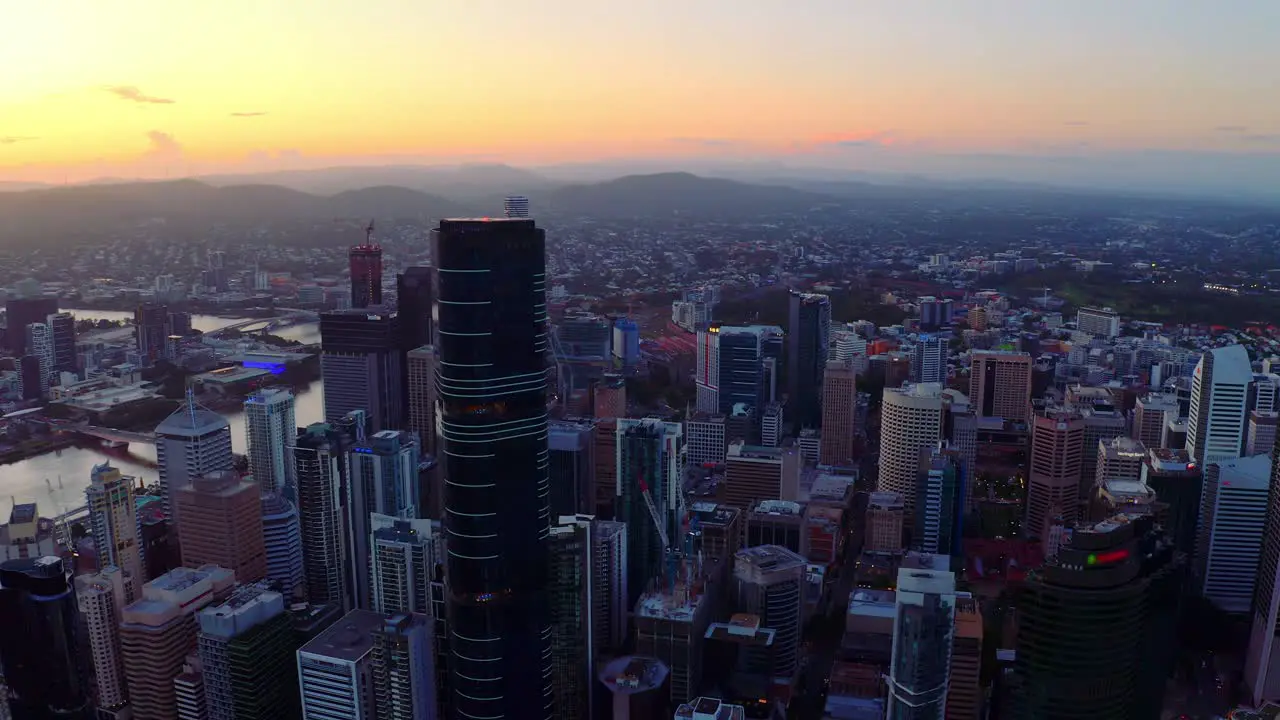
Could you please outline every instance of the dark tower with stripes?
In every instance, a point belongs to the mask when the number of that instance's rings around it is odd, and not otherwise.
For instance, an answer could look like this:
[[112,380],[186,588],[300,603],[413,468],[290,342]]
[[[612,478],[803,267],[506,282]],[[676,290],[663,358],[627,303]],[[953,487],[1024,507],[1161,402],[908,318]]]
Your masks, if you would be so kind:
[[431,234],[437,270],[436,309],[439,356],[436,379],[440,406],[441,445],[440,464],[444,481],[444,529],[447,534],[447,612],[450,633],[452,702],[457,718],[553,718],[550,621],[548,599],[550,500],[545,358],[549,343],[545,291],[545,235],[529,218],[500,219],[444,220]]

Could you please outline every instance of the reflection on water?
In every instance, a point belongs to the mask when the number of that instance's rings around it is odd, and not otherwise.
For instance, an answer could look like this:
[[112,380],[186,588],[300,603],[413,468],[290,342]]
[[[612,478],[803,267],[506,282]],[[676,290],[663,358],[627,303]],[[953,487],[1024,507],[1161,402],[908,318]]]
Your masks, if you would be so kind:
[[[158,479],[155,463],[155,448],[151,444],[131,445],[127,452],[111,451],[88,444],[26,459],[10,465],[0,465],[0,522],[6,522],[13,502],[38,502],[42,515],[49,516],[83,505],[85,501],[84,492],[92,467],[107,460],[127,474],[139,477],[149,484]],[[297,392],[296,420],[300,427],[323,419],[322,383],[318,380]],[[282,329],[275,334],[306,343],[319,342],[318,326],[314,323]],[[245,453],[245,434],[243,412],[226,413],[231,428],[234,451],[238,453]],[[193,327],[206,331],[244,320],[196,314],[193,318]],[[118,320],[133,317],[129,312],[66,310],[81,318]]]

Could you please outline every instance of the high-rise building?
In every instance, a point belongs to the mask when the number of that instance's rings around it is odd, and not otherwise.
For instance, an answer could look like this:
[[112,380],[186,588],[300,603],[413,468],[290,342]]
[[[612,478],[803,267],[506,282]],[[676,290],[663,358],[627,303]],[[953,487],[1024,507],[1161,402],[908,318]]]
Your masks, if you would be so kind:
[[53,350],[53,373],[77,372],[75,317],[69,312],[49,314],[45,320],[51,331]]
[[799,486],[803,465],[799,450],[795,445],[777,448],[770,448],[748,445],[741,441],[730,443],[726,458],[722,495],[724,503],[745,512],[761,500],[796,500],[799,493]]
[[237,581],[248,583],[258,582],[266,577],[267,567],[259,487],[249,478],[241,478],[235,471],[226,470],[203,474],[174,491],[175,507],[179,516],[178,535],[183,565],[189,568],[217,565],[233,571]]
[[944,555],[959,555],[960,541],[964,508],[964,478],[961,460],[958,453],[947,449],[940,445],[920,450],[912,542],[913,548],[924,553]]
[[1079,517],[1079,492],[1082,458],[1084,451],[1084,420],[1076,410],[1064,408],[1052,408],[1033,418],[1025,531],[1029,536],[1046,538],[1049,526],[1059,519],[1068,526]]
[[381,626],[372,632],[372,657],[375,718],[379,720],[431,720],[435,718],[436,702],[434,680],[432,622],[426,615],[398,613],[385,617]]
[[157,304],[144,304],[136,307],[134,317],[136,349],[143,362],[149,365],[164,357],[166,353],[166,342],[169,335],[168,326],[168,307]]
[[595,463],[594,424],[589,421],[575,420],[552,421],[549,425],[549,458],[548,467],[551,495],[551,509],[554,517],[586,513],[593,509],[595,491],[593,473]]
[[244,415],[247,440],[247,452],[250,473],[264,491],[281,491],[293,487],[292,466],[292,445],[296,438],[297,428],[295,417],[295,397],[287,389],[263,389],[250,395],[244,402]]
[[378,514],[407,519],[418,517],[418,471],[419,455],[416,440],[407,432],[384,430],[355,445],[350,456],[351,473],[349,526],[350,530],[348,545],[351,549],[352,586],[356,588],[357,606],[364,608],[370,607],[369,576],[370,558],[369,545],[371,515]]
[[297,677],[293,661],[298,645],[284,596],[260,584],[240,585],[225,601],[204,607],[196,615],[198,626],[197,645],[202,671],[209,720],[286,720],[299,717]]
[[646,588],[646,582],[662,570],[666,549],[662,541],[663,536],[671,537],[675,526],[675,509],[682,495],[684,464],[681,444],[683,427],[678,423],[669,423],[650,418],[642,420],[619,420],[617,426],[617,497],[615,501],[616,518],[627,525],[628,571],[628,606],[632,605]]
[[1152,393],[1139,398],[1136,402],[1132,427],[1132,438],[1141,441],[1148,449],[1161,448],[1165,424],[1170,414],[1176,418],[1179,414],[1177,398],[1171,395]]
[[42,398],[46,388],[42,385],[41,362],[40,358],[34,355],[23,355],[18,362],[19,378],[19,391],[23,400],[37,400]]
[[905,504],[902,495],[896,492],[879,491],[870,493],[866,512],[864,550],[868,552],[897,554],[903,551],[904,508]]
[[727,447],[727,425],[725,416],[700,412],[696,412],[684,421],[685,428],[687,455],[687,461],[690,466],[702,466],[721,465],[725,462]]
[[1064,720],[1155,720],[1160,717],[1167,678],[1176,657],[1176,622],[1183,568],[1181,555],[1176,553],[1152,516],[1118,516],[1099,523],[1078,525],[1041,569],[1027,577],[1018,607],[1017,653],[1013,671],[1013,717]]
[[406,356],[407,370],[408,430],[416,435],[423,455],[436,455],[436,400],[435,371],[437,360],[437,354],[435,346],[428,344],[411,349]]
[[1186,449],[1195,461],[1203,465],[1240,456],[1245,439],[1249,386],[1254,378],[1247,350],[1241,345],[1229,345],[1210,350],[1204,354],[1194,370],[1187,430]]
[[434,716],[435,700],[432,690],[431,628],[429,620],[421,615],[400,613],[389,615],[363,610],[353,610],[297,650],[297,670],[301,693],[302,717],[307,720],[330,718],[348,720],[429,720]]
[[625,379],[621,375],[610,373],[606,373],[592,386],[591,409],[592,416],[598,418],[625,418],[628,414],[628,404]]
[[1113,338],[1118,336],[1120,331],[1120,321],[1118,313],[1109,308],[1084,307],[1079,310],[1077,316],[1077,327],[1079,331],[1106,338]]
[[1142,483],[1156,492],[1158,500],[1168,506],[1165,522],[1166,531],[1178,551],[1189,557],[1193,557],[1202,495],[1203,472],[1201,467],[1192,461],[1184,449],[1150,449],[1139,478]]
[[598,679],[612,695],[611,716],[614,720],[644,720],[661,717],[661,713],[669,709],[669,693],[666,687],[670,672],[664,663],[656,658],[625,655],[607,662],[598,672]]
[[1119,480],[1137,481],[1141,479],[1143,466],[1149,455],[1147,448],[1139,441],[1120,435],[1107,441],[1099,441],[1096,446],[1096,473],[1090,484],[1095,487],[1101,486],[1108,481]]
[[113,566],[95,574],[76,576],[75,581],[76,599],[88,644],[89,656],[92,662],[97,707],[111,712],[123,708],[128,698],[120,649],[119,628],[122,611],[125,605],[123,571]]
[[90,483],[86,490],[86,505],[89,511],[89,521],[94,541],[98,571],[114,565],[124,572],[124,602],[131,602],[139,597],[144,576],[134,491],[135,478],[122,474],[107,462],[93,467],[90,476]]
[[922,335],[917,339],[912,360],[912,381],[919,383],[937,383],[946,384],[948,377],[948,368],[947,363],[949,351],[949,345],[948,338],[940,335]]
[[1266,513],[1262,535],[1262,545],[1255,583],[1250,615],[1251,625],[1243,678],[1251,705],[1262,708],[1264,701],[1280,698],[1280,635],[1280,585],[1280,453],[1273,452]]
[[505,217],[510,218],[530,218],[529,203],[528,197],[517,195],[510,195],[505,198],[504,203],[504,209]]
[[434,268],[427,266],[410,266],[397,275],[397,310],[401,323],[400,329],[403,349],[410,350],[433,344],[433,284]]
[[371,536],[369,541],[371,582],[370,608],[379,613],[418,613],[431,617],[435,616],[432,601],[432,583],[440,573],[445,560],[442,538],[438,522],[421,519],[406,519],[374,513],[370,518]]
[[619,437],[617,431],[618,420],[614,418],[603,418],[596,423],[593,441],[594,447],[594,464],[593,473],[595,490],[594,495],[593,513],[599,518],[616,518],[615,501],[619,494],[618,479],[618,457]]
[[782,403],[776,402],[770,402],[764,409],[760,419],[761,431],[761,445],[767,447],[779,447],[784,434],[783,424],[784,420]]
[[297,504],[303,551],[303,573],[308,601],[317,605],[333,605],[347,611],[354,607],[354,589],[350,586],[351,560],[346,534],[347,490],[349,482],[349,470],[346,440],[341,432],[333,426],[323,423],[315,423],[300,431],[293,450],[297,485]]
[[735,608],[759,617],[761,625],[774,631],[773,642],[765,651],[772,661],[769,665],[771,677],[791,678],[799,666],[804,612],[805,559],[792,550],[776,545],[761,545],[740,550],[736,554],[733,567],[735,594]]
[[190,483],[193,478],[217,471],[230,469],[233,465],[231,433],[228,421],[219,414],[196,405],[192,397],[188,396],[186,402],[157,426],[155,432],[159,482],[165,516],[170,523],[175,523],[173,493],[177,488]]
[[1280,423],[1280,413],[1273,411],[1267,412],[1254,410],[1250,412],[1249,417],[1246,445],[1244,455],[1246,456],[1271,452],[1277,438],[1277,428]]
[[1206,467],[1193,572],[1197,591],[1216,606],[1227,613],[1249,613],[1254,593],[1261,551],[1260,539],[1265,528],[1272,460],[1267,454],[1244,458],[1238,458],[1211,463]]
[[550,573],[549,582],[552,649],[552,674],[556,716],[570,720],[585,720],[591,716],[596,644],[592,637],[592,593],[595,588],[593,558],[592,522],[590,516],[563,516],[551,530],[550,543]]
[[668,699],[674,706],[692,700],[703,679],[704,638],[711,620],[713,601],[707,595],[683,584],[678,584],[674,587],[659,587],[644,594],[635,605],[634,620],[636,627],[636,653],[656,658],[669,668]]
[[57,296],[43,295],[38,292],[29,296],[10,297],[6,302],[7,331],[6,336],[8,348],[16,358],[29,354],[26,344],[27,340],[25,328],[34,323],[46,323],[48,317],[59,312]]
[[553,718],[547,579],[550,519],[545,358],[548,351],[544,232],[530,219],[444,220],[432,233],[433,256],[438,268],[437,306],[440,365],[437,372],[441,417],[442,475],[446,483],[444,523],[448,556],[446,578],[448,586],[453,706],[459,716]]
[[[382,305],[382,279],[383,271],[382,248],[367,238],[365,243],[351,247],[349,251],[349,261],[351,285],[351,308],[360,309]],[[368,233],[372,233],[372,225]]]
[[36,357],[39,362],[40,379],[39,383],[42,395],[52,383],[54,366],[54,347],[52,333],[49,325],[42,322],[26,326],[26,351],[28,355]]
[[850,362],[828,361],[824,377],[822,408],[822,429],[819,464],[834,466],[850,466],[853,461],[854,436],[856,428],[857,404],[856,374]]
[[898,571],[891,657],[889,675],[889,703],[886,717],[891,720],[938,720],[944,718],[955,624],[956,594],[954,573],[903,567]]
[[608,520],[593,520],[591,531],[592,577],[593,585],[591,596],[592,639],[595,646],[595,657],[602,658],[621,651],[628,637],[627,536],[625,523]]
[[405,352],[401,345],[399,316],[396,312],[374,304],[363,308],[322,313],[320,323],[322,351],[321,356],[325,422],[335,423],[353,411],[365,411],[371,432],[400,428],[406,418],[405,365]]
[[89,702],[89,674],[83,664],[78,647],[80,621],[75,597],[68,582],[62,559],[57,557],[36,557],[0,562],[0,667],[8,693],[8,708],[14,719],[75,717],[86,709]]
[[759,410],[776,399],[777,382],[776,367],[782,355],[784,334],[781,327],[760,325],[744,326],[725,326],[713,325],[698,330],[698,357],[695,379],[697,390],[697,406],[700,411],[716,414],[729,414],[738,403]]
[[579,398],[584,398],[593,384],[599,380],[612,363],[611,345],[613,326],[607,318],[595,314],[578,312],[563,318],[553,328],[555,342],[553,346],[557,367],[561,401],[574,403]]
[[943,438],[944,424],[944,402],[942,386],[934,383],[921,384],[908,384],[900,388],[886,388],[883,398],[881,426],[881,456],[878,471],[877,489],[899,494],[903,498],[906,515],[913,515],[917,506],[916,491],[918,480],[921,450],[935,446]]
[[954,612],[954,630],[952,639],[951,660],[946,697],[945,716],[946,720],[978,720],[982,715],[984,695],[981,679],[984,627],[980,604],[976,598],[957,596]]
[[133,717],[137,720],[171,720],[177,716],[178,700],[174,679],[183,672],[185,659],[196,649],[197,625],[193,614],[231,590],[236,582],[232,570],[213,566],[196,569],[180,568],[159,577],[143,586],[142,599],[123,608],[119,631],[121,655]]
[[[266,578],[274,584],[287,600],[303,597],[305,592],[302,539],[298,512],[294,503],[281,492],[264,492],[260,495],[264,545],[266,557]],[[294,450],[290,448],[290,461]]]
[[798,427],[817,427],[822,420],[821,393],[828,352],[831,321],[831,299],[825,295],[792,291],[790,295],[789,323],[787,329],[787,344],[786,374],[788,378],[788,405],[795,408],[787,413],[794,418]]
[[975,351],[971,359],[969,396],[977,416],[981,418],[993,417],[1015,422],[1030,423],[1033,358],[1027,352]]

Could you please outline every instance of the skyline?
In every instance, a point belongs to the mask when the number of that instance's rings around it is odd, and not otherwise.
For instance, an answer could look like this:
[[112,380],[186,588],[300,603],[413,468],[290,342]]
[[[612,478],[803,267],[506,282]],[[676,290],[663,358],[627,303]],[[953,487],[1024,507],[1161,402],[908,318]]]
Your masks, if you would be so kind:
[[1138,0],[1120,6],[1095,0],[1051,6],[1000,0],[947,3],[810,1],[803,11],[769,0],[746,7],[720,0],[691,4],[657,0],[619,16],[585,0],[549,0],[534,11],[508,0],[422,6],[400,0],[336,3],[320,15],[298,0],[263,3],[232,0],[208,7],[178,8],[153,0],[132,0],[109,7],[86,0],[10,8],[10,26],[26,28],[0,50],[0,64],[30,69],[0,85],[0,181],[77,182],[102,177],[156,178],[369,164],[503,162],[527,166],[608,160],[684,162],[773,161],[801,167],[990,174],[977,158],[1003,157],[1013,164],[1067,158],[1102,164],[1117,157],[1156,178],[1170,170],[1154,158],[1174,156],[1225,174],[1245,157],[1254,183],[1280,179],[1280,101],[1266,67],[1280,67],[1280,48],[1268,46],[1269,29],[1280,25],[1280,6],[1249,0],[1218,4]]

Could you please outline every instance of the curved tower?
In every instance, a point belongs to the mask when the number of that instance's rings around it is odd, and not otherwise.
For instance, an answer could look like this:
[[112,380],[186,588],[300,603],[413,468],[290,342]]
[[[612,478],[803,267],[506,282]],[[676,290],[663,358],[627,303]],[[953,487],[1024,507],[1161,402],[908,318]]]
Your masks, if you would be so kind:
[[545,236],[531,219],[510,219],[444,220],[431,234],[438,275],[437,304],[439,355],[436,378],[439,399],[447,558],[447,592],[453,701],[458,718],[553,718],[550,623],[547,594],[550,520],[545,356],[548,348],[545,290]]

